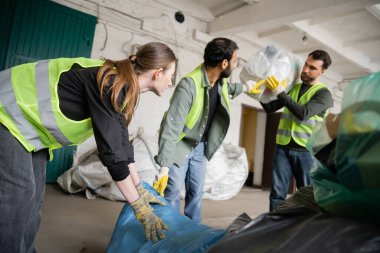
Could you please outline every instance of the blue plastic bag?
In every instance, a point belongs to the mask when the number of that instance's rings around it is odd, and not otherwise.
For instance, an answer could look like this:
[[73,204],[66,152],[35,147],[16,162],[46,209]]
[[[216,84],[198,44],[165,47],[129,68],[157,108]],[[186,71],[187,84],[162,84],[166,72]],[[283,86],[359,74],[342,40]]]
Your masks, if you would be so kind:
[[[107,249],[107,253],[146,252],[179,252],[183,253],[192,252],[205,252],[210,246],[214,244],[225,235],[226,231],[219,229],[214,229],[205,225],[197,223],[173,209],[168,202],[164,200],[167,205],[163,206],[156,204],[152,204],[155,214],[163,220],[169,227],[169,231],[164,231],[166,238],[156,243],[147,240],[145,234],[143,226],[135,217],[133,210],[127,202],[120,213],[110,242]],[[143,183],[144,187],[156,196],[162,199],[150,185]]]

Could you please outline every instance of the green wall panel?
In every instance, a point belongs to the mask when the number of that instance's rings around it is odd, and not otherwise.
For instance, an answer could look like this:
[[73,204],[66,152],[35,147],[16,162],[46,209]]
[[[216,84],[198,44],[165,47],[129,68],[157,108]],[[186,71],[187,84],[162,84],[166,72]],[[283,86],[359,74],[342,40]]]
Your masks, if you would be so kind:
[[[47,0],[0,0],[0,31],[1,35],[0,46],[0,70],[6,69],[16,65],[43,59],[49,59],[63,57],[90,57],[92,46],[96,22],[96,17],[77,11]],[[56,182],[57,177],[72,166],[73,157],[76,147],[72,146],[54,150],[54,160],[47,163],[47,172],[46,181],[49,183]]]
[[1,0],[0,3],[0,32],[1,36],[0,41],[0,71],[5,69],[5,63],[7,55],[8,48],[12,27],[13,17],[15,12],[15,8],[16,2],[13,0]]
[[76,57],[80,56],[89,57],[91,53],[93,39],[96,22],[96,17],[86,14],[46,0],[17,0],[12,30],[10,37],[8,51],[5,64],[6,68],[24,63],[43,59],[63,57]]

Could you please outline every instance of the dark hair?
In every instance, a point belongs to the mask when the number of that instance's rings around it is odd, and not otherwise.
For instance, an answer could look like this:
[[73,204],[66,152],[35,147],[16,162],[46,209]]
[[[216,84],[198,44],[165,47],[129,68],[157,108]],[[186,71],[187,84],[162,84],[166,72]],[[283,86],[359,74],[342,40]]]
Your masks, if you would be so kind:
[[[135,55],[130,55],[127,59],[116,61],[106,59],[104,64],[100,69],[97,75],[97,81],[101,96],[103,95],[104,89],[106,86],[110,86],[111,100],[114,110],[118,112],[122,112],[125,116],[127,124],[129,124],[132,118],[133,112],[135,111],[140,91],[138,81],[138,75],[146,72],[152,69],[156,69],[163,68],[164,72],[169,66],[169,64],[175,61],[175,55],[171,49],[165,44],[157,42],[151,42],[140,47]],[[120,93],[125,86],[127,86],[127,92],[123,100],[122,105],[118,104],[118,98]]]
[[215,38],[207,44],[205,49],[203,59],[204,57],[204,62],[205,66],[215,67],[226,58],[229,62],[230,61],[234,52],[234,51],[238,49],[236,42],[226,38]]
[[316,50],[312,52],[307,56],[311,56],[314,60],[321,60],[323,61],[323,65],[322,66],[324,70],[328,69],[328,68],[331,64],[331,59],[329,55],[326,51],[322,50]]

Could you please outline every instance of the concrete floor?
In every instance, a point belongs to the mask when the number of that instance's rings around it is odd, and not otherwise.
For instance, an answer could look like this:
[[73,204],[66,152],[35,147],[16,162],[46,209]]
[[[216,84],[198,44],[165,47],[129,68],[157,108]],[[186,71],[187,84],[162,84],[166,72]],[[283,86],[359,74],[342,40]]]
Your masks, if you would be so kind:
[[[42,211],[42,221],[36,243],[37,252],[42,253],[104,253],[110,239],[119,214],[124,204],[123,202],[115,202],[100,198],[93,200],[89,200],[85,198],[84,194],[78,194],[72,195],[65,193],[55,184],[50,184],[46,186],[45,201]],[[203,223],[212,227],[219,228],[225,228],[238,216],[244,212],[248,214],[252,219],[263,213],[268,211],[269,202],[268,200],[269,192],[249,187],[244,187],[238,195],[229,200],[219,201],[203,200]]]

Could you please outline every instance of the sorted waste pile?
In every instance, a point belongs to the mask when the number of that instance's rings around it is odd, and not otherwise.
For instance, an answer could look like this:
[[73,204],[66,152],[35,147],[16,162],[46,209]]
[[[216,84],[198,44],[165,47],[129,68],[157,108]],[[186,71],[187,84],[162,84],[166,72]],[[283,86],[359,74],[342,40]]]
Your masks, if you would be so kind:
[[[97,196],[112,200],[124,201],[125,200],[110,176],[107,169],[99,160],[95,144],[88,146],[86,152],[81,152],[74,155],[74,161],[72,167],[58,178],[57,181],[61,188],[70,193],[77,193],[85,190],[87,199],[93,199]],[[245,151],[243,148],[229,144],[222,144],[221,148],[218,150],[211,161],[207,163],[207,170],[204,189],[204,199],[223,200],[231,198],[237,194],[243,186],[248,175],[248,164]],[[158,171],[153,158],[158,149],[157,138],[144,135],[142,127],[130,136],[134,149],[137,171],[142,181],[152,184],[154,177]]]

